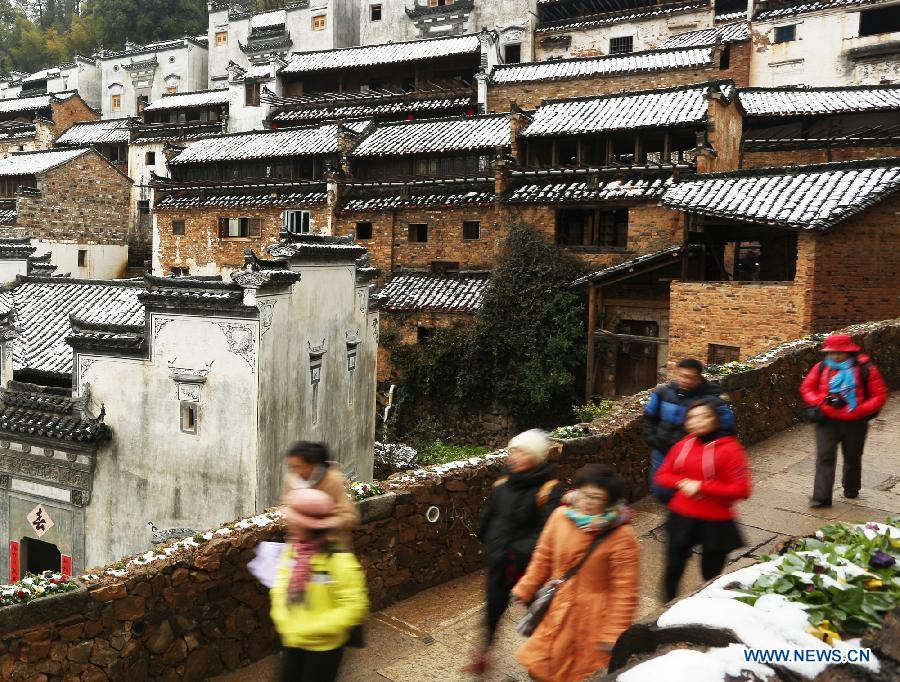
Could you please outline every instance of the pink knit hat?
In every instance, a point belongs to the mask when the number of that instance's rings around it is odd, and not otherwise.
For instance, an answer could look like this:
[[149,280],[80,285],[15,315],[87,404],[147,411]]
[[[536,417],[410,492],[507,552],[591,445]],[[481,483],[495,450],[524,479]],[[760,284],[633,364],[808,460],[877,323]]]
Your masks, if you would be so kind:
[[283,510],[283,515],[289,523],[315,530],[334,528],[339,524],[339,518],[333,515],[335,504],[332,498],[325,492],[312,488],[295,488],[288,493],[286,504]]

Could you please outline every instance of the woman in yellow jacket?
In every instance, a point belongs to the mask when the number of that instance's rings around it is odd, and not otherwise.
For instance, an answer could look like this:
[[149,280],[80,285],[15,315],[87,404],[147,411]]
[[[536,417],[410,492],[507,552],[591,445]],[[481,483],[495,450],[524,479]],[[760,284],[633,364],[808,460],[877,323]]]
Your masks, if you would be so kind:
[[313,488],[301,488],[288,492],[283,511],[288,526],[288,546],[284,552],[276,581],[270,592],[272,620],[280,636],[283,648],[283,681],[288,682],[331,682],[336,679],[342,656],[351,629],[363,622],[368,610],[368,601],[363,570],[354,555],[328,539],[328,534],[341,523],[335,513],[335,503],[327,493]]

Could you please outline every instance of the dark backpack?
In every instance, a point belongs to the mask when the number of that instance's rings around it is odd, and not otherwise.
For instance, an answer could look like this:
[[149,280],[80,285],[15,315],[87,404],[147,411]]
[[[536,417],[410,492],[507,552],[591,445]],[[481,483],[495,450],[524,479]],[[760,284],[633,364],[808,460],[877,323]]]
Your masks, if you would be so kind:
[[[860,379],[862,383],[863,400],[869,400],[869,392],[870,360],[857,365],[860,372]],[[818,368],[817,381],[820,381],[822,373],[826,365],[824,360],[818,363]],[[863,418],[868,421],[875,418],[880,414],[879,410]]]

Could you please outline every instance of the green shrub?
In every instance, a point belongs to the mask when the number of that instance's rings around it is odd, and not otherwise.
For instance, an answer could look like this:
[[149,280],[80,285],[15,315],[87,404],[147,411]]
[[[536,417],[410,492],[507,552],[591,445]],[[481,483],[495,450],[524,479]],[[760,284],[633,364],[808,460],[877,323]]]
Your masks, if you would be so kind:
[[575,425],[568,426],[562,426],[555,429],[550,435],[556,438],[563,439],[567,439],[583,437],[591,435],[591,431],[587,427]]
[[478,446],[445,444],[441,440],[437,440],[418,448],[417,465],[426,466],[446,463],[456,461],[465,460],[472,457],[476,457],[490,452],[490,448]]
[[611,400],[602,400],[598,403],[591,401],[583,405],[576,405],[572,408],[576,418],[579,422],[590,422],[600,418],[607,414],[611,410],[615,403]]

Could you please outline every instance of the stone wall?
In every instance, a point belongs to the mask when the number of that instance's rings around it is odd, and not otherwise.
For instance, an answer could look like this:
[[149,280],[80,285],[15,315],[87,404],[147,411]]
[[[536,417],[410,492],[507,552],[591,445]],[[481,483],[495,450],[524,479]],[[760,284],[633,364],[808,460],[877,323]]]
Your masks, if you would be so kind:
[[[259,540],[281,541],[283,534],[282,522],[260,517],[214,533],[198,546],[181,547],[169,556],[140,565],[129,563],[95,571],[83,590],[0,610],[0,677],[12,680],[141,680],[150,678],[199,680],[222,671],[232,670],[274,652],[277,640],[269,620],[267,595],[244,568]],[[480,567],[482,550],[474,536],[478,512],[504,460],[498,453],[473,460],[397,475],[387,482],[390,493],[360,503],[363,524],[354,534],[354,546],[367,573],[373,610]],[[789,342],[750,362],[754,369],[721,378],[732,399],[742,440],[749,445],[795,423],[801,412],[796,388],[804,372],[820,357],[815,340]],[[647,452],[641,436],[641,399],[643,394],[619,403],[591,437],[566,441],[556,456],[559,476],[566,480],[584,463],[603,460],[616,468],[628,481],[632,499],[646,494]],[[892,389],[900,386],[900,323],[899,319],[847,329],[875,359]],[[437,507],[440,517],[432,523],[424,516],[430,507]]]

